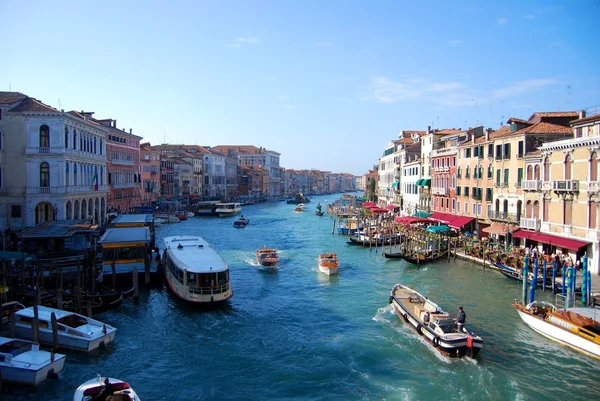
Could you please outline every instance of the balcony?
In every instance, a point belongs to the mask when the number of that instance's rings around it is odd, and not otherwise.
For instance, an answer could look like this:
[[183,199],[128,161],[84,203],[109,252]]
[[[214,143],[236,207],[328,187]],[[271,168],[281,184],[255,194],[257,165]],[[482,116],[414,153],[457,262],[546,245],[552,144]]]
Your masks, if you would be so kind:
[[539,231],[541,227],[541,222],[539,219],[533,218],[521,218],[520,221],[520,227],[523,229],[527,229],[537,231]]
[[552,181],[552,190],[557,193],[574,192],[578,192],[579,190],[579,180],[554,180],[556,181]]
[[512,213],[497,211],[492,211],[489,217],[491,219],[492,219],[517,223],[519,222],[519,217],[516,213]]
[[116,183],[111,185],[113,189],[117,189],[134,188],[139,187],[139,184],[137,183]]
[[25,156],[34,156],[38,155],[49,156],[63,156],[67,155],[96,160],[105,160],[105,155],[88,152],[83,151],[69,148],[59,147],[27,147],[25,150]]
[[525,191],[541,191],[542,187],[542,183],[541,180],[525,180],[521,181],[521,188]]
[[599,192],[600,190],[600,182],[598,181],[590,181],[588,184],[588,191],[591,192]]
[[111,165],[120,165],[133,166],[134,164],[133,160],[115,159],[113,159],[109,161],[113,164]]
[[548,191],[552,190],[552,182],[548,181],[543,181],[542,184],[542,190],[544,191]]
[[435,188],[432,188],[432,194],[435,195],[448,196],[449,194],[449,188],[439,187]]

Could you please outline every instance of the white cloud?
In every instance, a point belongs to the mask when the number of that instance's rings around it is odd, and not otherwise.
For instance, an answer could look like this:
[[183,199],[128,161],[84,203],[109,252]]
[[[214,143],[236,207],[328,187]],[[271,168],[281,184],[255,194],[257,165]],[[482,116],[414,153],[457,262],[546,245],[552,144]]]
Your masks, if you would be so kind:
[[506,25],[506,24],[508,21],[509,20],[505,17],[500,17],[502,18],[498,18],[496,22],[497,22],[498,25],[502,26]]
[[471,104],[473,100],[473,96],[463,83],[453,81],[445,82],[433,82],[425,79],[415,78],[409,78],[398,81],[394,81],[386,77],[371,77],[370,82],[370,89],[372,96],[376,102],[389,104],[408,101],[419,100],[428,100],[438,104],[451,105],[458,105]]
[[254,45],[258,43],[259,43],[259,39],[255,37],[251,36],[244,36],[246,37],[241,37],[237,38],[235,42],[232,44],[227,45],[227,47],[234,48],[238,48],[242,46],[243,45]]
[[320,42],[315,42],[314,45],[318,47],[329,47],[333,45],[331,42],[322,41]]
[[492,92],[495,97],[504,98],[518,95],[519,94],[545,88],[546,87],[560,83],[559,81],[552,79],[541,79],[533,79],[520,81],[512,83],[507,86],[503,88],[497,89]]
[[463,40],[455,39],[456,40],[451,40],[447,43],[451,46],[457,46],[465,42]]

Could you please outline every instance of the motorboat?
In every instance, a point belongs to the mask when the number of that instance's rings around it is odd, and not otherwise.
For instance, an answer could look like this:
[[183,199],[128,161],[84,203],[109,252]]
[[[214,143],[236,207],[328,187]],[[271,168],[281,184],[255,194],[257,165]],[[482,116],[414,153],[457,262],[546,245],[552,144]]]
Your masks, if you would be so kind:
[[177,217],[180,221],[184,221],[187,220],[188,216],[188,214],[187,212],[183,210],[180,210],[175,212],[175,217]]
[[207,304],[224,302],[234,295],[230,284],[229,267],[225,260],[200,236],[171,236],[164,239],[163,263],[165,267],[165,276],[168,286],[176,296],[185,301],[197,304]]
[[274,267],[277,265],[279,258],[278,252],[273,248],[264,247],[256,250],[256,255],[257,263],[262,266],[267,267]]
[[334,253],[329,253],[327,254],[320,254],[318,257],[318,266],[320,271],[325,274],[330,275],[338,273],[339,263],[338,256]]
[[140,401],[139,397],[132,387],[127,382],[114,378],[110,378],[98,376],[98,377],[89,380],[80,385],[76,390],[73,397],[73,401],[93,401],[105,388],[107,379],[112,387],[112,399],[122,401]]
[[62,354],[53,353],[39,349],[39,345],[29,341],[4,337],[0,337],[0,371],[2,380],[6,382],[36,386],[49,377],[56,377],[63,369],[66,357]]
[[511,305],[517,310],[522,320],[536,332],[552,340],[570,347],[580,352],[596,358],[600,358],[600,310],[593,308],[578,307],[559,309],[549,302],[535,301],[525,305],[516,301]]
[[215,213],[220,217],[227,217],[236,215],[241,213],[242,209],[241,208],[241,204],[236,202],[232,202],[228,203],[220,203],[216,204]]
[[474,358],[480,351],[483,344],[482,338],[467,330],[465,326],[459,323],[436,304],[421,294],[401,284],[396,284],[390,292],[389,301],[392,305],[395,312],[406,324],[424,338],[428,344],[444,355],[451,358],[458,358],[466,356]]
[[296,206],[294,210],[294,212],[298,212],[298,213],[303,211],[303,208],[299,206]]
[[245,227],[249,223],[249,219],[244,218],[243,215],[235,221],[233,222],[234,227],[239,228]]
[[[53,312],[56,318],[59,347],[80,351],[89,352],[98,348],[102,345],[107,345],[113,341],[117,329],[109,325],[96,320],[76,313],[52,308],[44,306],[38,306],[39,336],[40,344],[53,345],[52,321],[51,316]],[[16,336],[24,339],[33,340],[33,332],[34,307],[29,307],[14,312],[14,315]]]

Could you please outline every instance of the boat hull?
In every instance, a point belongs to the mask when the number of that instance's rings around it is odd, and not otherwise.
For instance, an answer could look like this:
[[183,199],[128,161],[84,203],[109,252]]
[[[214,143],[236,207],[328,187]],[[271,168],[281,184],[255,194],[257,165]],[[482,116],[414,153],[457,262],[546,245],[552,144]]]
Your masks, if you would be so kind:
[[319,271],[327,275],[333,275],[338,274],[338,267],[328,267],[320,265],[319,266]]
[[0,370],[3,382],[7,382],[24,385],[37,386],[49,377],[55,377],[63,370],[66,357],[63,355],[55,355],[54,361],[49,360],[49,363],[39,369],[36,370],[31,367],[29,368],[13,366],[8,366],[0,364]]
[[429,263],[434,262],[441,259],[447,255],[447,252],[443,252],[433,257],[428,257],[424,259],[419,259],[406,255],[401,255],[400,257],[406,261],[413,264],[417,265],[421,265]]
[[519,315],[525,324],[543,336],[561,344],[569,346],[575,350],[590,356],[600,359],[600,344],[597,344],[583,338],[571,332],[556,326],[542,319],[542,318],[517,308]]
[[221,292],[211,291],[204,293],[191,293],[185,290],[184,286],[175,280],[174,279],[169,269],[166,269],[166,281],[171,291],[180,299],[187,302],[195,304],[217,304],[222,303],[228,300],[233,296],[233,292],[231,286],[227,284],[227,289]]
[[[94,350],[113,342],[116,331],[116,328],[109,328],[106,334],[92,339],[69,335],[59,333],[58,340],[60,348],[64,348],[76,351],[90,352]],[[39,328],[39,342],[45,345],[54,346],[53,337],[51,329]],[[17,324],[15,328],[15,332],[18,338],[19,337],[31,340],[33,339],[33,334],[32,329],[21,325]]]

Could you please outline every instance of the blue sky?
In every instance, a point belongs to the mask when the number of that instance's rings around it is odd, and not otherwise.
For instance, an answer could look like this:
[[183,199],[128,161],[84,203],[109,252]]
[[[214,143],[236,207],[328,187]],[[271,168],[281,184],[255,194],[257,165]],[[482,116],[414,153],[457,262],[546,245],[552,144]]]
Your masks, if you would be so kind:
[[288,168],[311,168],[362,175],[377,162],[386,144],[402,130],[424,130],[428,128],[462,128],[479,125],[496,129],[511,116],[527,119],[535,111],[576,110],[600,104],[600,55],[597,30],[600,1],[580,1],[301,1],[281,0],[259,1],[26,1],[0,0],[4,36],[0,66],[0,90],[20,91],[57,108],[94,111],[97,118],[116,118],[119,126],[144,137],[153,144],[166,142],[206,145],[252,144],[281,152],[281,165]]

